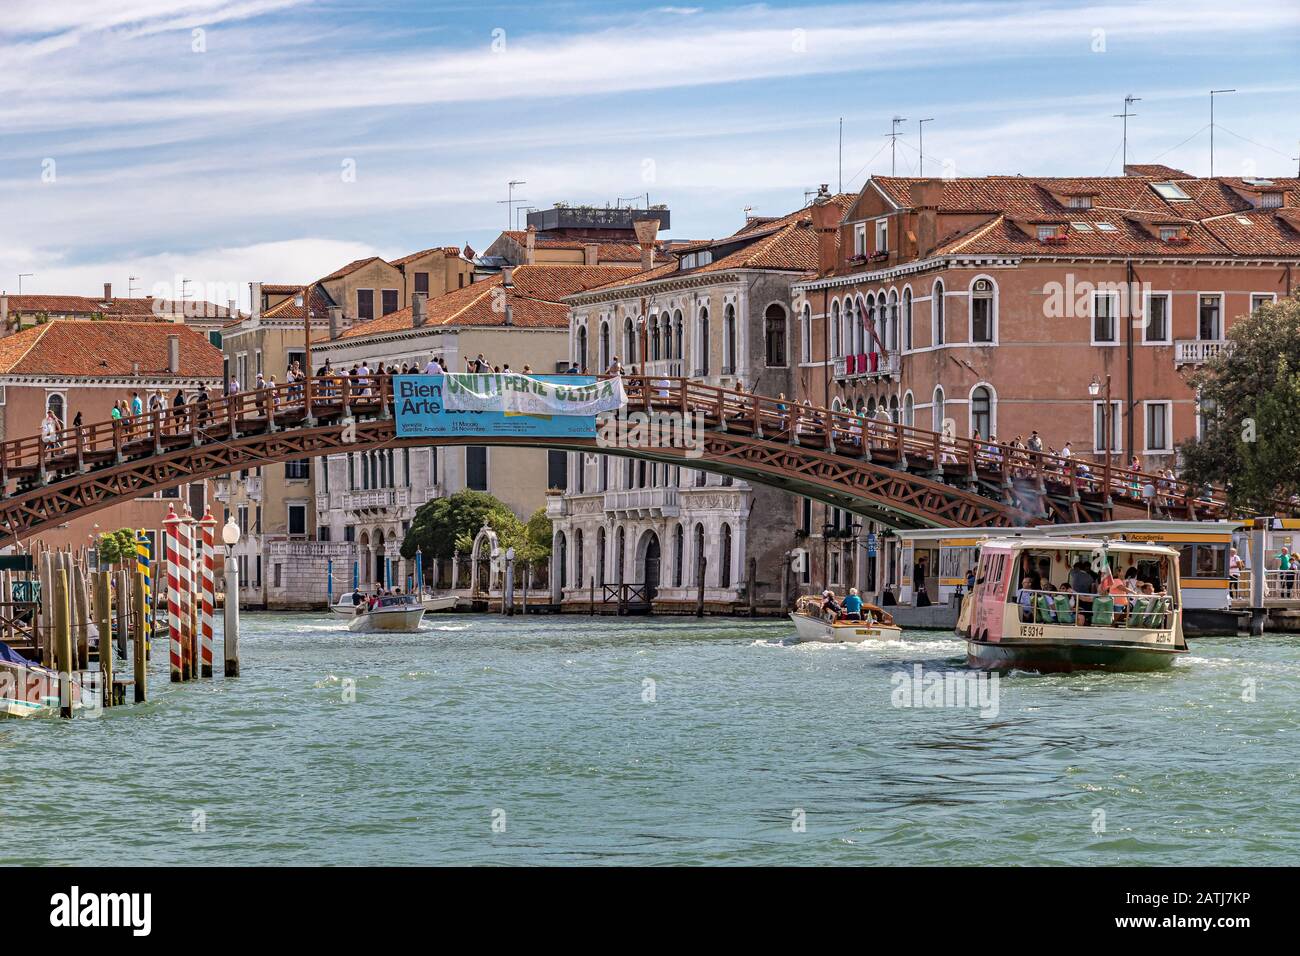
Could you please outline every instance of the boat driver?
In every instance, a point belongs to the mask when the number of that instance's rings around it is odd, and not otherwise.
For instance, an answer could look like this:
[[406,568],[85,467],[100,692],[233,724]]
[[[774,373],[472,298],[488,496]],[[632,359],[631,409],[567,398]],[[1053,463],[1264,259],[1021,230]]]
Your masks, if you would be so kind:
[[862,618],[862,601],[857,588],[852,586],[845,600],[843,607],[846,619],[860,621]]

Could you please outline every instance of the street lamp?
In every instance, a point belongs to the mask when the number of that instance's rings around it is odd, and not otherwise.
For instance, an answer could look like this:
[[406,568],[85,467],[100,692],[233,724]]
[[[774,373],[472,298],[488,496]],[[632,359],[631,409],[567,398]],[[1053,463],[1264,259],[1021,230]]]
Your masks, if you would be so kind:
[[1106,504],[1110,501],[1113,434],[1113,424],[1110,419],[1112,411],[1111,402],[1111,377],[1109,373],[1105,376],[1104,386],[1095,375],[1088,387],[1089,394],[1095,399],[1102,394],[1102,432],[1105,452],[1103,485],[1104,489],[1103,497]]
[[224,641],[225,675],[229,677],[239,676],[238,634],[239,630],[239,580],[238,567],[233,554],[233,550],[240,540],[241,535],[240,528],[231,517],[221,529],[221,536],[226,548],[225,575],[225,593],[223,605],[224,617]]
[[309,427],[314,424],[312,413],[312,373],[311,338],[311,321],[310,292],[308,286],[303,286],[294,299],[295,306],[303,308],[304,340],[304,412],[306,423]]

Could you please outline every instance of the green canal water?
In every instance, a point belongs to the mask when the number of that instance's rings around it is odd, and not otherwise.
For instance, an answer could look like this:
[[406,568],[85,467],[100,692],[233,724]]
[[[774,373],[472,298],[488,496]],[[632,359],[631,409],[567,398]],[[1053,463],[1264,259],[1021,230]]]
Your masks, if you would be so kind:
[[1166,674],[1009,675],[999,682],[995,716],[965,707],[898,707],[897,682],[921,672],[964,671],[961,643],[942,633],[909,633],[903,641],[871,646],[790,645],[791,626],[777,621],[430,616],[419,635],[355,636],[324,616],[251,614],[244,616],[243,678],[171,686],[155,653],[153,700],[92,719],[0,722],[0,863],[127,864],[1285,864],[1300,857],[1300,637],[1202,639]]

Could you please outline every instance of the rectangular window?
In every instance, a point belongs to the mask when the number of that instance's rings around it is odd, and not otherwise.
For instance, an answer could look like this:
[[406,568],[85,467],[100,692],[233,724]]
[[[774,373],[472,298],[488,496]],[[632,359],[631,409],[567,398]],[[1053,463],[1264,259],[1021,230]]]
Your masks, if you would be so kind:
[[277,562],[273,567],[273,587],[277,589],[282,588],[282,564]]
[[427,294],[429,291],[429,272],[414,272],[414,291],[418,293],[423,293]]
[[1170,340],[1171,327],[1170,320],[1170,295],[1166,293],[1150,293],[1147,298],[1146,307],[1145,326],[1143,332],[1144,342],[1151,344],[1168,344]]
[[350,543],[356,540],[355,535],[356,529],[354,525],[346,525],[344,528],[344,541]]
[[472,490],[488,491],[487,448],[482,446],[468,446],[465,451],[466,459],[466,487]]
[[[1122,403],[1118,400],[1111,400],[1109,414],[1104,416],[1105,403],[1101,401],[1093,401],[1094,411],[1094,453],[1103,454],[1107,451],[1105,437],[1108,424],[1111,438],[1109,450],[1114,454],[1121,451],[1121,413]],[[1108,418],[1108,422],[1103,424],[1103,417]]]
[[284,466],[285,472],[285,479],[290,480],[305,480],[309,478],[310,459],[303,459],[286,462]]
[[567,453],[562,451],[548,450],[547,455],[548,474],[547,485],[548,489],[554,489],[567,490]]
[[981,296],[977,295],[971,299],[972,319],[972,340],[976,343],[989,343],[993,341],[992,296]]
[[357,290],[357,315],[360,320],[374,319],[374,290],[366,289]]
[[322,525],[318,527],[318,540],[322,542],[329,542],[331,537],[330,532],[330,527],[327,525]]
[[239,505],[237,511],[237,522],[242,536],[247,536],[248,532],[248,507],[245,505]]
[[859,257],[866,255],[866,228],[865,224],[854,224],[854,255]]
[[307,528],[307,512],[306,505],[291,503],[287,505],[287,528],[289,536],[305,536]]
[[1252,313],[1262,306],[1272,304],[1276,301],[1276,295],[1272,293],[1252,293],[1250,299],[1250,309]]
[[1220,341],[1223,337],[1222,314],[1222,297],[1219,293],[1199,296],[1198,339],[1205,341]]
[[1093,322],[1092,329],[1093,339],[1092,344],[1118,344],[1118,294],[1113,292],[1093,292]]
[[881,219],[876,221],[875,226],[875,249],[876,253],[886,253],[888,250],[888,219]]
[[393,289],[382,290],[382,315],[388,315],[398,310],[398,291]]
[[1167,401],[1149,401],[1143,403],[1145,411],[1145,436],[1147,453],[1168,453],[1172,451],[1171,421],[1170,423],[1172,405]]

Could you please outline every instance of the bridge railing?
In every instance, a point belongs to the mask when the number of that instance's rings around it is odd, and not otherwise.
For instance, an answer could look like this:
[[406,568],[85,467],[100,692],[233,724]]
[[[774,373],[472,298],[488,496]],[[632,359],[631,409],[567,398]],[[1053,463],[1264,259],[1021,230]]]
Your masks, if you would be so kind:
[[[997,443],[955,437],[910,425],[770,396],[724,388],[681,377],[626,375],[623,381],[633,407],[703,415],[713,426],[868,460],[879,455],[897,464],[926,464],[936,476],[998,483],[1002,488],[1045,492],[1049,484],[1076,497],[1084,493],[1146,504],[1141,491],[1148,485],[1155,489],[1154,506],[1226,514],[1226,498],[1220,489],[1195,489],[1185,481],[1129,469],[1087,464],[1078,459]],[[249,430],[300,426],[322,415],[332,418],[357,412],[381,413],[392,408],[391,374],[370,373],[364,376],[337,374],[301,380],[145,410],[141,415],[55,429],[4,442],[0,449],[0,492],[9,493],[11,479],[90,470],[99,465],[191,444],[227,440]]]

